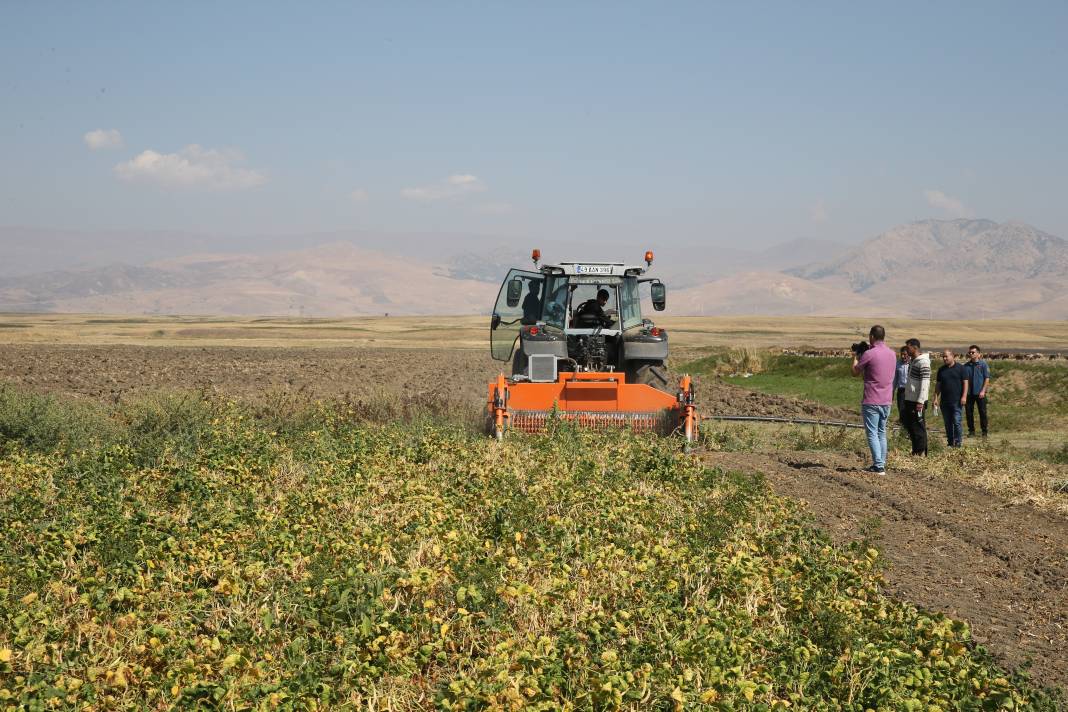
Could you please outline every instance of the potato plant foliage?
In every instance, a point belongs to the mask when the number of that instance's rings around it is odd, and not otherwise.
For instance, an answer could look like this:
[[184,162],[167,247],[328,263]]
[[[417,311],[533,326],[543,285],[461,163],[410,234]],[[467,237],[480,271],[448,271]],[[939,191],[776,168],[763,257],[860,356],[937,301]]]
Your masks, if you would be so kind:
[[232,403],[178,402],[112,414],[100,440],[37,447],[24,436],[4,441],[0,471],[0,709],[392,709],[490,710],[717,709],[917,710],[1055,708],[1056,701],[1021,677],[1000,672],[962,624],[882,596],[877,551],[834,548],[801,517],[795,504],[773,496],[754,476],[711,470],[670,440],[576,433],[563,426],[547,436],[510,439],[501,445],[446,423],[375,424],[358,419],[344,406],[322,406],[281,421]]

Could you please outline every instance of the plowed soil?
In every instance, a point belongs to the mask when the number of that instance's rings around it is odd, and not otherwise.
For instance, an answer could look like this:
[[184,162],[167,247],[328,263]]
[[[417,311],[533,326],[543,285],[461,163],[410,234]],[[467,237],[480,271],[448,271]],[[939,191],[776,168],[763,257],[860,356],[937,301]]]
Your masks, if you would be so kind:
[[[379,348],[205,347],[1,345],[0,350],[0,379],[41,392],[80,396],[114,402],[139,393],[164,390],[198,390],[249,398],[273,391],[284,391],[322,399],[347,394],[358,398],[389,394],[442,397],[477,406],[485,401],[487,384],[506,364],[492,360],[485,350],[467,350]],[[749,414],[856,420],[857,414],[793,398],[763,394],[709,379],[697,380],[697,396],[704,412],[724,415]],[[682,363],[689,358],[683,353],[677,360]]]
[[[1068,686],[1068,521],[1024,505],[1014,505],[965,484],[892,470],[883,477],[860,472],[863,463],[855,454],[809,452],[709,453],[702,456],[715,466],[763,473],[776,492],[805,501],[818,525],[841,543],[867,536],[876,542],[889,564],[887,577],[890,594],[970,622],[976,639],[987,645],[1007,665],[1015,667],[1030,661],[1034,678],[1046,685]],[[114,402],[146,392],[189,389],[253,398],[275,390],[317,398],[344,396],[360,398],[394,394],[448,399],[477,408],[484,398],[486,382],[501,369],[484,351],[451,351],[443,349],[177,347],[0,345],[0,383],[14,383],[37,392],[62,394]],[[698,385],[699,404],[705,413],[786,416],[857,421],[856,413],[705,380]]]

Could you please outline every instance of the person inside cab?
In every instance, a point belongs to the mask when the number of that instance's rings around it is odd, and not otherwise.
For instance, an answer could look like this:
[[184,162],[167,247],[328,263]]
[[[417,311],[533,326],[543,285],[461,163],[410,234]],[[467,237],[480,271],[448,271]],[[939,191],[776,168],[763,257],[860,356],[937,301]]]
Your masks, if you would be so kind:
[[574,311],[574,323],[577,328],[594,328],[598,326],[609,329],[615,321],[605,313],[604,308],[610,297],[608,290],[602,288],[598,292],[596,298],[585,301]]
[[528,292],[523,301],[522,306],[522,311],[521,324],[526,325],[532,325],[537,323],[541,315],[542,300],[540,294],[541,282],[536,280],[530,280],[528,283]]

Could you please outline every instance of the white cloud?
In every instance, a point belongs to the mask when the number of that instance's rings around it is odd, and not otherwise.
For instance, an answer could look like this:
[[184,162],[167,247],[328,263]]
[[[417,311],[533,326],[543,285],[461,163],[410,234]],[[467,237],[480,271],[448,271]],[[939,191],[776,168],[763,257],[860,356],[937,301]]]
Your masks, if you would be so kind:
[[116,165],[114,170],[118,177],[126,181],[151,183],[165,187],[200,188],[211,190],[240,190],[258,186],[266,182],[266,176],[259,172],[235,165],[244,159],[239,152],[232,150],[205,149],[198,145],[192,144],[175,153],[164,154],[151,150],[144,151],[130,160]]
[[404,198],[421,202],[433,202],[460,198],[475,193],[483,192],[488,189],[484,182],[476,176],[468,174],[453,174],[439,182],[429,185],[402,189],[401,194]]
[[971,211],[958,199],[948,195],[940,190],[925,190],[924,195],[929,205],[943,211],[950,216],[954,218],[966,217],[970,215]]
[[353,203],[366,203],[369,199],[369,193],[365,189],[359,188],[353,190],[349,195]]
[[819,200],[810,210],[810,217],[813,222],[821,223],[825,222],[830,218],[827,209],[823,200]]
[[82,138],[89,149],[94,151],[108,149],[121,148],[124,144],[122,136],[119,130],[115,129],[97,129],[85,133]]

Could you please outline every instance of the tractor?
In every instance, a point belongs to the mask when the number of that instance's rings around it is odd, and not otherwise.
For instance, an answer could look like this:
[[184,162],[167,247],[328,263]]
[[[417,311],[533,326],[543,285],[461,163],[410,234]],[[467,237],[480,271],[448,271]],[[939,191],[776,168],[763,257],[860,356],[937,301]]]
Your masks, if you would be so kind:
[[689,442],[696,436],[697,422],[691,378],[683,377],[677,389],[670,389],[666,367],[669,334],[641,314],[642,286],[648,284],[648,296],[656,312],[666,308],[666,285],[658,278],[645,276],[653,263],[653,252],[645,252],[645,266],[603,262],[567,262],[540,265],[540,249],[532,252],[535,270],[510,269],[502,284],[491,317],[490,342],[493,359],[511,363],[510,375],[501,374],[489,385],[487,408],[490,432],[500,439],[509,430],[541,432],[551,415],[597,429],[615,426],[635,430],[668,433],[680,430]]

